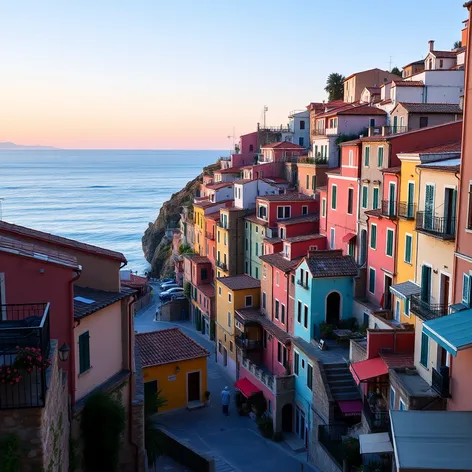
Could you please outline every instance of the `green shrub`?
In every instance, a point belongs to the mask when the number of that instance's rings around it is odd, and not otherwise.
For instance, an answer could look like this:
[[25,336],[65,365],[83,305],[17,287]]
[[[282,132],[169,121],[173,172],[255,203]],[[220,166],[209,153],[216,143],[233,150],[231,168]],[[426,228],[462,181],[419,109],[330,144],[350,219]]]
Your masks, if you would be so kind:
[[333,339],[334,335],[333,334],[333,327],[323,322],[321,323],[320,324],[320,337],[323,339]]
[[257,419],[257,426],[263,437],[267,438],[271,438],[272,437],[274,432],[273,429],[273,421],[271,417],[267,416],[263,416]]
[[359,440],[353,437],[348,437],[343,440],[342,443],[343,458],[347,461],[349,465],[356,466],[361,465],[360,445]]
[[267,402],[265,398],[262,393],[263,392],[257,392],[249,398],[248,399],[247,401],[250,407],[251,408],[255,410],[256,417],[258,418],[260,417],[266,412],[267,408]]
[[0,438],[0,472],[19,472],[21,463],[20,459],[19,440],[18,435],[10,434]]

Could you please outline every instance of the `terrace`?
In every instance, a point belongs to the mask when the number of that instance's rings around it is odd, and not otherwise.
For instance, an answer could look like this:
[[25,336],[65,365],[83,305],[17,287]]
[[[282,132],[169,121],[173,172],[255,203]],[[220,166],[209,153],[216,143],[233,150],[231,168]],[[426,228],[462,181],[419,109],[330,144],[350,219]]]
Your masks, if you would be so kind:
[[0,409],[6,409],[40,407],[45,406],[46,384],[46,371],[49,364],[48,360],[50,347],[50,334],[49,303],[1,305],[0,336]]
[[411,297],[411,304],[410,309],[414,314],[418,316],[423,320],[432,320],[449,314],[449,308],[447,304],[434,304],[429,302],[422,298],[421,294],[412,294]]
[[456,231],[456,217],[443,217],[437,216],[429,212],[419,211],[416,214],[416,230],[434,237],[445,240],[454,240]]

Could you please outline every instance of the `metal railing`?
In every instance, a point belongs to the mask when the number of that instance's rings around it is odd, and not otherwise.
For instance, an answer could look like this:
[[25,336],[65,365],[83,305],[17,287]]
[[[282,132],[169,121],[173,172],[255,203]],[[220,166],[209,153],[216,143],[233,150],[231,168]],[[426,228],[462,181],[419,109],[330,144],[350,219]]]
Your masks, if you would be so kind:
[[308,289],[308,284],[306,284],[301,280],[297,280],[297,284],[301,286],[306,289]]
[[217,221],[216,224],[219,227],[223,229],[228,229],[227,223],[226,225],[220,220],[221,221]]
[[341,470],[342,468],[343,460],[344,458],[342,442],[344,437],[348,435],[348,425],[339,425],[335,424],[333,425],[319,425],[318,434],[318,440],[330,454]]
[[416,205],[415,203],[403,202],[399,202],[398,205],[398,216],[405,219],[409,219],[413,220],[415,217],[416,209]]
[[371,432],[385,432],[389,430],[390,426],[389,412],[386,410],[372,409],[365,397],[363,405],[363,410],[364,416],[369,425]]
[[384,216],[392,217],[396,217],[397,215],[397,203],[396,201],[388,200],[382,200],[381,203],[381,214]]
[[216,266],[225,271],[227,270],[227,264],[223,262],[217,261],[216,262]]
[[248,350],[259,349],[262,345],[261,341],[244,338],[238,335],[235,339],[236,345],[240,348],[244,350]]
[[213,232],[208,232],[207,230],[206,234],[206,238],[210,240],[215,240],[215,236]]
[[50,347],[50,336],[49,303],[32,304],[0,305],[0,395],[0,410],[35,407],[41,407],[45,406],[46,384],[46,370],[41,360],[35,361],[36,357],[31,360],[27,361],[28,352],[32,349],[44,359],[48,359]]
[[432,368],[432,388],[440,395],[444,398],[450,397],[449,367],[442,367],[443,373],[439,372],[434,368]]
[[404,126],[383,126],[382,129],[382,135],[384,136],[402,133],[404,133],[408,131],[408,127]]
[[421,211],[416,212],[416,230],[418,230],[439,238],[446,240],[451,240],[455,239],[456,227],[456,217],[443,217],[437,216],[429,212]]
[[448,305],[440,304],[432,304],[426,301],[421,299],[421,294],[415,294],[411,296],[411,302],[410,309],[413,313],[419,317],[424,320],[431,320],[440,317],[448,315],[449,311]]
[[274,376],[268,373],[263,369],[258,366],[247,358],[242,358],[242,366],[250,372],[255,378],[259,380],[268,388],[273,392],[274,390]]

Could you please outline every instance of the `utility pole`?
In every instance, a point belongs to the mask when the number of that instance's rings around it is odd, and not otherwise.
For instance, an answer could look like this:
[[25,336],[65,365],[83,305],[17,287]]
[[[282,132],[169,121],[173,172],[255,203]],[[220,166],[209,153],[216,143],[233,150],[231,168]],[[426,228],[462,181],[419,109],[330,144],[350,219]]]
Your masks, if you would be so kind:
[[232,135],[228,135],[227,138],[230,139],[232,138],[232,149],[231,153],[233,153],[235,150],[235,140],[236,138],[235,133],[235,129],[233,126],[233,130]]
[[389,73],[392,69],[392,58],[393,60],[392,56],[390,56],[389,63]]
[[264,104],[263,113],[263,126],[265,130],[266,127],[266,112],[268,111],[268,107],[265,105]]

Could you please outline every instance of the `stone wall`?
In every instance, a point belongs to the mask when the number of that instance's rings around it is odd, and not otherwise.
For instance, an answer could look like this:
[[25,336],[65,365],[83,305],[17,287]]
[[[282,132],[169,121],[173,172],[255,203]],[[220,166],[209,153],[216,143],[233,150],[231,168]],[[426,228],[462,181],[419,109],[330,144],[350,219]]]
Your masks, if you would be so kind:
[[351,363],[362,361],[367,359],[367,353],[366,348],[351,338],[350,343],[350,348],[349,359]]
[[68,412],[68,402],[67,379],[65,375],[58,365],[57,341],[52,340],[50,351],[51,366],[46,371],[46,400],[44,408],[31,408],[0,410],[0,435],[14,434],[19,437],[21,454],[21,471],[26,472],[44,470],[48,472],[67,472],[69,468],[69,438],[70,426]]
[[327,472],[340,472],[341,470],[337,463],[331,455],[319,441],[318,436],[319,427],[325,424],[322,418],[315,414],[313,416],[313,423],[312,434],[310,440],[309,455],[309,459],[320,471]]
[[160,317],[161,321],[179,321],[183,319],[189,319],[189,301],[186,299],[178,300],[174,300],[162,305],[160,309]]

